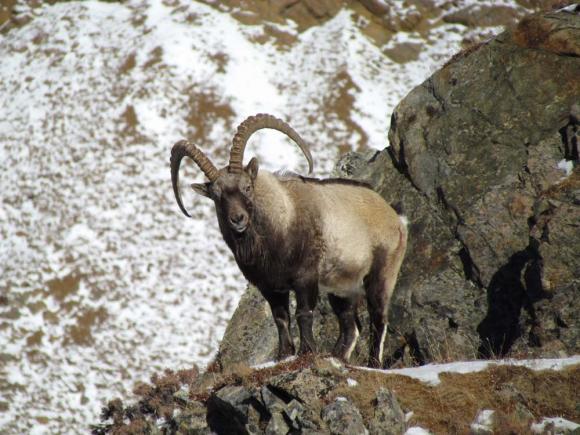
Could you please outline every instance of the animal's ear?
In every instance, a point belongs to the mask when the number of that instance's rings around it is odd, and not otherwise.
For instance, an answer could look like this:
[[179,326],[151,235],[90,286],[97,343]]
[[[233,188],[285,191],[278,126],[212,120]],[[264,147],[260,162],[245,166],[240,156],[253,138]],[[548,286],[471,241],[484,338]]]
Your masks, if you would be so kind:
[[210,182],[205,182],[207,183],[195,183],[191,184],[191,188],[198,194],[209,198],[210,196],[209,188]]
[[245,169],[245,170],[253,181],[256,179],[258,173],[259,165],[258,159],[254,156],[247,165]]

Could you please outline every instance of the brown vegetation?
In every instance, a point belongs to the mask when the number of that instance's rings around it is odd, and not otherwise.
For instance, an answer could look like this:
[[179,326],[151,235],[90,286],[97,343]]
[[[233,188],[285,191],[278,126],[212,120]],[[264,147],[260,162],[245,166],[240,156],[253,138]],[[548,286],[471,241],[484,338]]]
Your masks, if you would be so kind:
[[[242,363],[222,373],[207,373],[199,377],[196,369],[174,372],[167,370],[163,376],[153,376],[150,384],[139,384],[134,391],[139,398],[138,404],[125,407],[119,398],[109,402],[103,410],[102,419],[109,423],[93,426],[93,434],[124,434],[141,432],[161,418],[169,429],[177,426],[173,417],[176,410],[187,409],[187,400],[180,400],[175,393],[185,386],[189,387],[189,400],[205,403],[212,393],[227,385],[242,385],[246,387],[260,387],[279,374],[309,369],[320,377],[333,377],[336,381],[336,387],[323,397],[307,399],[311,408],[319,408],[341,396],[349,398],[359,409],[365,421],[370,421],[374,417],[377,393],[383,387],[394,392],[404,412],[414,412],[409,425],[418,425],[436,434],[467,433],[478,412],[484,409],[494,410],[494,430],[498,433],[524,433],[528,431],[531,423],[541,418],[558,416],[577,422],[580,418],[577,392],[580,388],[580,364],[558,371],[534,371],[524,367],[503,365],[493,365],[483,371],[465,374],[451,373],[441,373],[439,385],[432,386],[410,377],[365,370],[355,367],[337,368],[326,358],[307,355],[269,367],[256,370]],[[355,386],[348,386],[346,379],[350,377],[359,383]]]
[[404,376],[357,370],[352,370],[350,376],[360,384],[355,387],[343,386],[332,391],[333,396],[347,396],[358,406],[366,420],[372,417],[374,410],[374,400],[380,387],[390,388],[395,394],[402,408],[406,411],[414,411],[410,424],[420,426],[437,434],[460,433],[468,433],[470,425],[480,410],[489,409],[496,411],[496,430],[500,433],[522,433],[529,429],[530,420],[523,417],[518,420],[518,408],[524,405],[531,413],[535,419],[548,416],[560,416],[577,422],[580,416],[577,406],[577,392],[580,387],[580,365],[559,371],[533,371],[524,367],[496,365],[480,372],[464,374],[446,373],[440,375],[441,383],[436,386],[430,386],[420,381]]

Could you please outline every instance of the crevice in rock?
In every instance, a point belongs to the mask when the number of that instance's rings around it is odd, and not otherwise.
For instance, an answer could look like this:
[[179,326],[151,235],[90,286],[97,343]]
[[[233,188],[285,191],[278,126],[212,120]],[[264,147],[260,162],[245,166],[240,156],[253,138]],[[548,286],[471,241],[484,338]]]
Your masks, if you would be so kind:
[[563,328],[569,328],[568,324],[561,318],[559,314],[555,314],[555,322],[558,327]]
[[431,77],[427,80],[426,85],[427,89],[431,95],[435,98],[441,107],[442,112],[446,112],[447,110],[444,98],[437,93],[435,89],[433,81],[433,77]]
[[441,205],[443,206],[444,210],[452,213],[455,220],[455,224],[459,223],[460,224],[464,222],[464,220],[461,215],[457,207],[453,204],[447,200],[445,193],[442,187],[439,185],[436,189],[437,198]]
[[288,403],[295,399],[302,403],[302,400],[298,397],[296,397],[285,390],[283,389],[270,384],[268,384],[267,387],[270,392],[277,397],[287,404]]
[[459,325],[452,317],[448,317],[448,322],[449,328],[453,330],[453,331],[457,331],[459,326]]
[[463,267],[465,279],[474,283],[477,287],[481,288],[484,286],[481,282],[479,269],[478,269],[471,256],[467,247],[465,245],[459,250],[458,255]]
[[[398,172],[403,175],[410,180],[411,180],[405,156],[405,144],[402,139],[399,145],[398,157],[395,153],[394,147],[392,145],[387,148],[387,152],[391,160],[393,165]],[[394,111],[391,117],[391,130],[396,132],[397,124],[397,117]]]
[[419,365],[423,365],[427,363],[427,358],[426,360],[425,354],[422,350],[416,335],[415,331],[411,332],[412,333],[405,334],[405,340],[409,348],[410,355],[413,360],[416,361]]
[[564,149],[564,157],[566,160],[579,161],[580,123],[580,108],[573,107],[570,114],[568,123],[558,131],[561,137]]

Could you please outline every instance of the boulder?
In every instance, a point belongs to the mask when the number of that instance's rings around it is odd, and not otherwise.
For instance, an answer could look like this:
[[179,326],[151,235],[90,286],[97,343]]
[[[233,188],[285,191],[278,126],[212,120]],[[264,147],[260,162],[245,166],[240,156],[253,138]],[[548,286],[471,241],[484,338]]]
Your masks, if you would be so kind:
[[336,400],[325,407],[322,412],[323,421],[328,425],[329,432],[334,435],[366,435],[368,432],[364,425],[362,416],[354,404],[346,398],[342,397],[338,397]]
[[384,388],[380,388],[374,404],[375,405],[374,416],[369,425],[369,431],[371,435],[398,435],[405,432],[405,414],[398,402],[394,393],[390,390]]

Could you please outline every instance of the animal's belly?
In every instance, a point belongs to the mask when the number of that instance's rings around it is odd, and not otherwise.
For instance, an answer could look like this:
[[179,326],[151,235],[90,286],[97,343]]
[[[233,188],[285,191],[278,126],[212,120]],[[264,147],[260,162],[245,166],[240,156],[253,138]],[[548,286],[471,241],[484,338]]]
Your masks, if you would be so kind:
[[367,272],[364,267],[357,265],[359,267],[349,267],[343,264],[336,265],[330,264],[322,268],[319,281],[319,286],[320,290],[329,293],[342,297],[348,297],[363,293],[363,280]]

